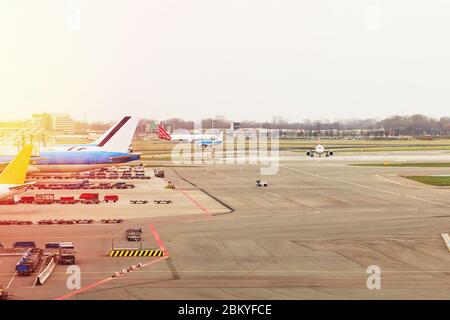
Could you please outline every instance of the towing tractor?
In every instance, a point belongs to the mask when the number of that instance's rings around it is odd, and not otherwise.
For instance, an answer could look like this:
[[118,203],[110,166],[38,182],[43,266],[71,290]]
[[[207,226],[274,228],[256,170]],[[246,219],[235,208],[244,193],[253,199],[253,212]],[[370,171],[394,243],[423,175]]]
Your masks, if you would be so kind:
[[8,297],[8,293],[7,291],[3,289],[2,285],[0,283],[0,300],[5,299]]
[[126,236],[128,241],[141,241],[141,235],[142,229],[140,228],[131,228],[127,230],[126,231]]
[[261,179],[257,179],[256,182],[256,187],[267,187],[268,185],[268,183],[264,181],[261,181]]

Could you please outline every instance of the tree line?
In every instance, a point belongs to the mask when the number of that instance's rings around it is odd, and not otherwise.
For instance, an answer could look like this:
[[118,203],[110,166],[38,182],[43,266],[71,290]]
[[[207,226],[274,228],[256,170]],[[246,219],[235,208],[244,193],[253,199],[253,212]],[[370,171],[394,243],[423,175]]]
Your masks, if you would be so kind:
[[[349,119],[336,121],[322,120],[305,120],[301,122],[292,122],[284,121],[270,122],[244,121],[240,122],[240,128],[259,128],[287,130],[310,131],[325,131],[360,130],[377,132],[384,135],[389,136],[409,135],[410,136],[423,136],[430,135],[435,136],[450,135],[450,117],[442,117],[437,119],[418,114],[405,116],[393,116],[383,119]],[[229,129],[232,121],[224,120],[215,120],[211,118],[201,120],[203,130],[212,128],[221,129]],[[194,130],[194,121],[187,121],[177,118],[172,118],[163,122],[175,129],[181,128],[189,130]]]
[[[397,115],[382,119],[348,119],[335,121],[325,120],[306,120],[299,122],[278,121],[274,122],[240,121],[240,128],[261,128],[270,129],[289,130],[309,132],[325,131],[329,132],[359,130],[375,132],[377,136],[406,136],[450,136],[450,117],[446,116],[438,119],[419,114],[401,116]],[[172,129],[182,129],[193,130],[197,128],[200,122],[202,129],[229,129],[231,125],[231,121],[222,119],[219,120],[211,118],[203,119],[199,122],[190,121],[177,118],[171,118],[160,122]],[[77,121],[75,125],[77,129],[98,130],[96,131],[107,130],[114,122],[101,123],[103,122],[84,123]],[[153,120],[142,120],[145,121],[155,121]]]

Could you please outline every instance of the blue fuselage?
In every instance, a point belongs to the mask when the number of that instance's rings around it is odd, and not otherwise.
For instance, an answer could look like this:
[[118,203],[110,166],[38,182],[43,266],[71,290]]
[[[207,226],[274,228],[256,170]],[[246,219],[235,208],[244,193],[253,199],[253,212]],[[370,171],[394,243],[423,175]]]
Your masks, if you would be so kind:
[[105,164],[120,163],[132,161],[141,159],[139,155],[126,153],[99,151],[71,152],[73,151],[53,151],[51,152],[41,152],[40,157],[41,158],[34,162],[35,165],[44,165],[85,164]]
[[[70,151],[66,150],[57,150],[53,151],[41,151],[40,156],[36,158],[32,158],[28,171],[29,174],[52,173],[62,173],[81,172],[103,167],[107,166],[118,165],[132,161],[139,160],[141,155],[137,154],[106,151],[96,150]],[[14,156],[0,156],[0,162],[3,163],[11,161]]]

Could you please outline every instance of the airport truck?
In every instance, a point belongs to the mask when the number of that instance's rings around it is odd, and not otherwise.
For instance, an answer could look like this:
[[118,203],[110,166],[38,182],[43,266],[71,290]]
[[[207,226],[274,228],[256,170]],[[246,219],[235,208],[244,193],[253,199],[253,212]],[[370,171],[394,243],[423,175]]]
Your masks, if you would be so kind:
[[71,242],[64,242],[59,244],[58,260],[57,258],[58,264],[64,265],[62,264],[69,265],[74,265],[76,262],[74,244]]
[[155,177],[162,178],[164,178],[165,175],[163,170],[157,169],[155,169],[154,172]]
[[98,193],[84,193],[80,195],[79,199],[81,203],[86,204],[97,204],[100,202]]
[[35,197],[35,204],[51,204],[55,202],[55,198],[54,194],[36,194]]
[[21,258],[16,265],[16,271],[19,276],[28,276],[32,274],[35,270],[40,262],[43,255],[43,249],[35,248],[30,248]]
[[141,241],[141,231],[143,231],[139,228],[133,228],[126,230],[126,236],[128,241]]

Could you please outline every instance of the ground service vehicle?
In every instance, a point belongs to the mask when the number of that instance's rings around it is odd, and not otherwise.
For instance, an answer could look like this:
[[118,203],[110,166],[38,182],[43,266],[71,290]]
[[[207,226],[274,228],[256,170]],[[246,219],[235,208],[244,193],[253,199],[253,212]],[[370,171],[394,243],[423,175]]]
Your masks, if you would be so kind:
[[20,203],[26,204],[30,204],[34,203],[35,199],[35,197],[33,196],[22,196],[20,199]]
[[133,228],[126,230],[126,236],[128,241],[141,241],[141,231],[143,231],[139,228]]
[[112,223],[123,223],[124,220],[122,219],[103,219],[102,218],[101,223],[107,223],[105,224]]
[[128,184],[124,182],[121,182],[117,183],[113,186],[117,189],[131,189],[135,188],[135,185],[133,184]]
[[18,225],[31,225],[34,223],[31,221],[17,220],[15,224]]
[[2,285],[0,283],[0,300],[2,299],[6,299],[8,297],[8,293],[7,291],[3,289]]
[[96,179],[105,179],[107,178],[106,173],[102,172],[96,174]]
[[58,264],[67,264],[72,265],[76,263],[74,244],[70,242],[64,242],[59,244],[58,260]]
[[86,204],[97,204],[100,202],[98,193],[84,193],[80,195],[79,199],[81,203]]
[[114,202],[114,203],[118,201],[119,199],[118,195],[105,195],[104,197],[104,201],[107,202]]
[[33,241],[20,241],[13,243],[13,248],[36,248],[36,243]]
[[55,198],[54,194],[36,194],[35,197],[35,203],[38,204],[51,204],[55,202]]
[[75,223],[80,224],[91,224],[95,221],[92,219],[77,219],[79,220],[75,220],[74,219]]
[[60,242],[49,242],[45,244],[45,248],[48,249],[59,249],[60,245]]
[[121,179],[132,179],[132,174],[128,172],[124,172],[121,176]]
[[24,254],[16,265],[16,271],[19,276],[28,276],[32,274],[35,270],[39,263],[43,255],[43,250],[38,248],[31,248]]
[[119,177],[118,173],[112,172],[114,173],[110,173],[108,177],[110,179],[118,179]]
[[257,179],[256,182],[256,187],[267,187],[268,185],[268,183],[266,182],[264,182],[259,179]]
[[154,172],[155,177],[162,178],[164,178],[165,175],[163,170],[157,169],[155,169]]
[[154,200],[154,203],[157,204],[171,204],[172,202],[172,200]]
[[54,220],[40,220],[36,223],[38,223],[38,225],[51,225],[56,224],[58,223]]
[[63,204],[74,204],[78,201],[72,196],[67,196],[63,197],[64,196],[60,197],[60,203]]
[[148,202],[148,200],[130,200],[130,203],[133,204],[147,204]]

